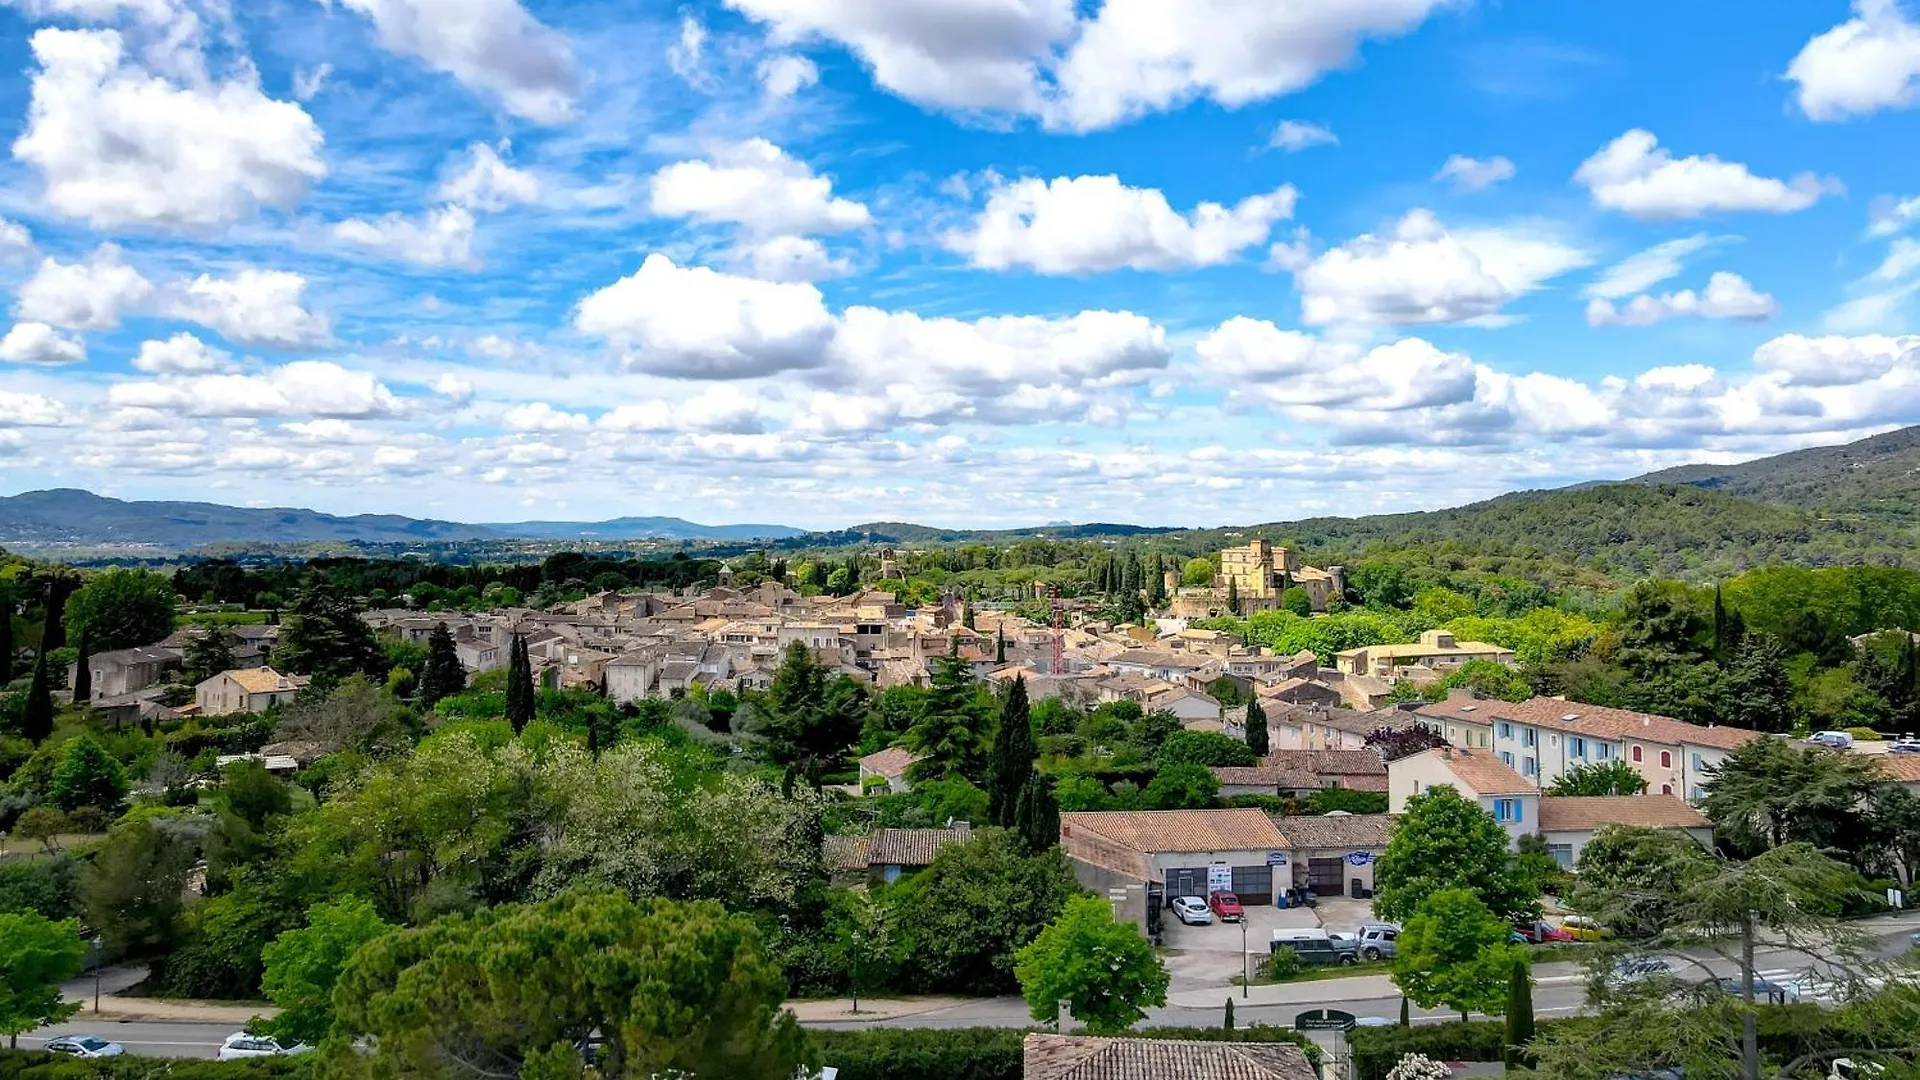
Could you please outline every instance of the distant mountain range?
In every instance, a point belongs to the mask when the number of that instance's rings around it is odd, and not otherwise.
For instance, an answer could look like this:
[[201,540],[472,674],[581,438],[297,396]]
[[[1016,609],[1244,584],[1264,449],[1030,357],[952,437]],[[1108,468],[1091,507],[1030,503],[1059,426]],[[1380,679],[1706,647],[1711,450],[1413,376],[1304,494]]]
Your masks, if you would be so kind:
[[1378,547],[1442,541],[1481,551],[1553,551],[1561,557],[1646,572],[1672,572],[1690,558],[1712,558],[1726,563],[1864,561],[1916,562],[1913,530],[1920,525],[1920,425],[1840,446],[1814,448],[1737,464],[1682,466],[1615,483],[1519,493],[1449,510],[1355,518],[1328,518],[1211,530],[1058,523],[1023,529],[944,529],[900,522],[874,522],[828,532],[771,524],[705,525],[671,517],[627,517],[597,522],[540,521],[474,524],[388,515],[335,516],[304,509],[253,509],[192,502],[130,502],[67,488],[0,497],[0,548],[110,547],[175,552],[215,545],[333,543],[377,544],[509,540],[614,542],[663,539],[746,545],[757,540],[787,550],[869,544],[1006,543],[1025,539],[1084,540],[1184,533],[1203,547],[1252,531],[1330,555]]
[[777,525],[708,526],[669,517],[634,517],[602,522],[533,522],[502,524],[471,524],[389,515],[340,516],[293,508],[240,508],[207,503],[162,501],[124,501],[74,489],[53,489],[0,498],[0,547],[121,546],[177,551],[218,544],[395,543],[525,539],[619,541],[647,539],[732,540],[797,537],[803,530]]

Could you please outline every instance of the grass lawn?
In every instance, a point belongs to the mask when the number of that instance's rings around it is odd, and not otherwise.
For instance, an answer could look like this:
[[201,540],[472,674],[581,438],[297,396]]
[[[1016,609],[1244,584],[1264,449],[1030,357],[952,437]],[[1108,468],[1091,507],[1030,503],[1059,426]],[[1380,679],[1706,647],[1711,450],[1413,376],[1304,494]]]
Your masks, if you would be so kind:
[[[0,855],[13,856],[36,856],[46,854],[48,849],[37,839],[18,838],[10,835],[0,839]],[[57,834],[53,839],[56,849],[72,852],[77,848],[81,848],[104,841],[106,834]]]

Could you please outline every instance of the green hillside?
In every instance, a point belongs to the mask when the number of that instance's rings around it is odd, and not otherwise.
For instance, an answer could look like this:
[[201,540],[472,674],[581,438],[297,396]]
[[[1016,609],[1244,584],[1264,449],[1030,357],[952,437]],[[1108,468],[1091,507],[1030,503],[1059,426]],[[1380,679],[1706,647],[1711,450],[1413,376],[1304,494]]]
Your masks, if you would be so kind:
[[1683,484],[1771,503],[1909,526],[1920,525],[1920,427],[1916,425],[1840,446],[1818,447],[1732,465],[1689,465],[1648,474],[1630,481],[1637,484]]

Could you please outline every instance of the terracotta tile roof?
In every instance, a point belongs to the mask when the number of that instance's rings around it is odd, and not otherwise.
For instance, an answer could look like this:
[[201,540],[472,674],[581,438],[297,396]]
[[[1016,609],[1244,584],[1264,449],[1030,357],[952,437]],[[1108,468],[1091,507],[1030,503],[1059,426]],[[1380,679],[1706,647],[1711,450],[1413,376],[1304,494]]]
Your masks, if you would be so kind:
[[1757,732],[1738,728],[1701,726],[1662,716],[1574,702],[1558,698],[1537,697],[1521,703],[1484,702],[1490,717],[1528,723],[1545,728],[1609,739],[1633,739],[1676,746],[1686,744],[1732,750],[1757,737]]
[[1294,790],[1312,790],[1323,786],[1321,778],[1314,773],[1302,770],[1265,766],[1250,767],[1213,767],[1212,771],[1221,786],[1254,786],[1268,788]]
[[1354,734],[1367,735],[1393,722],[1395,718],[1377,713],[1340,708],[1326,708],[1310,705],[1298,705],[1280,708],[1267,705],[1269,724],[1280,723],[1292,726],[1307,724],[1318,725]]
[[871,865],[868,852],[871,838],[867,836],[839,835],[829,835],[824,838],[822,853],[826,868],[831,871],[865,872]]
[[282,692],[300,689],[308,684],[308,680],[301,676],[282,676],[269,667],[251,669],[238,669],[225,672],[245,693],[252,694]]
[[1875,758],[1882,770],[1896,782],[1906,784],[1920,783],[1920,754],[1881,754]]
[[965,824],[949,829],[879,829],[873,834],[869,846],[868,856],[870,865],[892,865],[919,867],[929,866],[939,851],[948,844],[965,843],[972,838],[970,827]]
[[1284,844],[1285,838],[1265,813],[1254,809],[1076,812],[1062,814],[1062,837],[1092,834],[1136,852],[1193,852],[1276,849]]
[[896,777],[903,776],[913,760],[911,752],[901,747],[892,747],[863,757],[857,762],[861,768],[888,777]]
[[1277,816],[1273,818],[1276,825],[1290,841],[1292,849],[1383,848],[1389,839],[1394,818],[1389,814],[1337,814],[1333,815]]
[[1315,1080],[1316,1073],[1300,1047],[1290,1043],[1237,1043],[1029,1034],[1023,1042],[1023,1074],[1026,1080],[1255,1080]]
[[1643,794],[1626,796],[1543,796],[1540,800],[1538,824],[1541,831],[1591,831],[1607,824],[1616,824],[1665,829],[1710,828],[1710,821],[1675,795]]
[[1273,767],[1306,771],[1323,776],[1386,776],[1386,766],[1376,751],[1372,749],[1356,750],[1285,750],[1270,752],[1264,763]]
[[1445,747],[1428,750],[1403,760],[1430,760],[1441,764],[1476,795],[1537,794],[1539,789],[1516,771],[1485,750],[1471,750],[1454,747]]

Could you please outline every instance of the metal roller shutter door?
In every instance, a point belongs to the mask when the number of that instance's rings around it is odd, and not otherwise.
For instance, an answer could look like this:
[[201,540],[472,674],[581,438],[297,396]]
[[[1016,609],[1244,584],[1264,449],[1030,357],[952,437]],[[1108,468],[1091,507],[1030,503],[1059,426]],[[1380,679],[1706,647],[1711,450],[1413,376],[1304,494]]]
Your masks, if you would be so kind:
[[1322,896],[1336,896],[1344,894],[1344,874],[1346,863],[1342,858],[1314,858],[1309,860],[1309,875],[1308,880],[1315,893]]
[[1233,890],[1244,904],[1270,904],[1272,900],[1272,869],[1264,865],[1233,867]]

